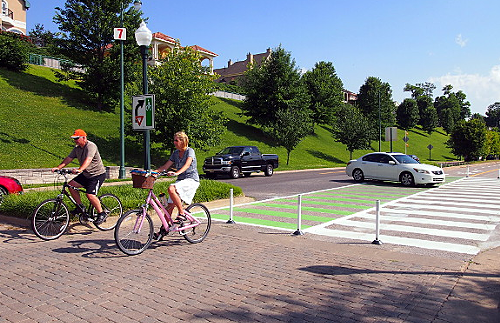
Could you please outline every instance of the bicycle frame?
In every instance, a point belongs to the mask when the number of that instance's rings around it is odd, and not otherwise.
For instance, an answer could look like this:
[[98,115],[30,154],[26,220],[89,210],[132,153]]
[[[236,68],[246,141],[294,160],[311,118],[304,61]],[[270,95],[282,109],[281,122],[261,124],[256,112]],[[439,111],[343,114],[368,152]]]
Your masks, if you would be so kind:
[[67,188],[72,188],[80,192],[85,193],[87,192],[84,189],[73,186],[68,184],[68,182],[66,176],[64,176],[65,178],[65,182],[64,180],[63,186],[60,193],[58,194],[57,199],[59,199],[63,200],[64,196],[66,196],[76,207],[77,205],[77,203],[76,202],[69,192]]
[[[137,218],[134,228],[134,233],[139,233],[141,229],[144,222],[145,215],[148,209],[148,206],[152,206],[162,223],[165,229],[166,229],[172,226],[167,223],[173,221],[170,214],[154,193],[152,189],[150,189],[147,197],[145,203],[141,207],[143,212],[142,216]],[[181,227],[177,227],[171,231],[175,232],[184,231],[191,228],[198,226],[201,222],[186,211],[184,211],[186,218],[192,223]]]

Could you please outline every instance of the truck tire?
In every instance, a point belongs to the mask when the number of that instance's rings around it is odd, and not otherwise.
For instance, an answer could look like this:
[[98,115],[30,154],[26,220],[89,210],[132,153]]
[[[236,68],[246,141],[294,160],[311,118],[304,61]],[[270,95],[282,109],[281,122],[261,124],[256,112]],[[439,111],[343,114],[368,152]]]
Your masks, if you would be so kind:
[[235,179],[239,178],[240,174],[240,170],[238,166],[232,166],[229,174],[230,178]]
[[272,176],[274,172],[274,168],[272,164],[267,164],[265,170],[265,176]]

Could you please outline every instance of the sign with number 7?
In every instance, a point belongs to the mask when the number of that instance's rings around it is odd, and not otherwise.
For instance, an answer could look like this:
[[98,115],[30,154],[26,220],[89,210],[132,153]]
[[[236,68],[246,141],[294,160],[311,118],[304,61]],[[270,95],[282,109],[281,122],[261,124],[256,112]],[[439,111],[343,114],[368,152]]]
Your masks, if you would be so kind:
[[126,40],[126,28],[122,28],[124,27],[120,28],[114,28],[114,39],[117,40]]

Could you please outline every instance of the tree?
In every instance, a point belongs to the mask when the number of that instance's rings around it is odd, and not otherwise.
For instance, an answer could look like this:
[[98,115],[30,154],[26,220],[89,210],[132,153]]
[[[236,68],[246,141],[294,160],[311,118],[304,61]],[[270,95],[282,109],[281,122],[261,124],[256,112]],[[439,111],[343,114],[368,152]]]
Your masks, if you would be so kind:
[[204,148],[218,144],[225,132],[225,126],[226,118],[211,109],[211,98],[209,94],[215,92],[215,76],[210,74],[208,68],[200,64],[200,54],[192,48],[181,48],[179,43],[161,62],[158,66],[149,68],[148,72],[150,93],[154,93],[156,105],[155,114],[155,130],[151,132],[151,140],[162,145],[164,149],[171,150],[173,146],[171,139],[175,132],[183,130],[187,133],[190,139],[190,145],[200,148]]
[[499,156],[500,154],[500,134],[498,131],[494,131],[488,130],[486,134],[486,139],[484,157],[486,157],[489,155],[495,156]]
[[56,34],[50,31],[45,30],[45,29],[44,25],[40,24],[36,24],[34,28],[29,33],[29,35],[35,45],[39,47],[44,47],[53,48],[56,36]]
[[450,148],[453,154],[464,157],[465,162],[466,161],[476,160],[486,152],[486,132],[487,132],[485,124],[480,120],[474,119],[469,121],[461,120],[454,128],[450,135],[449,139],[446,143],[448,148]]
[[462,91],[454,92],[450,91],[454,88],[450,85],[447,85],[442,88],[444,95],[436,98],[434,104],[437,111],[440,124],[448,134],[452,131],[456,124],[460,121],[470,117],[471,114],[470,109],[470,104],[466,99],[466,95]]
[[392,98],[392,91],[389,83],[383,82],[378,78],[374,77],[368,77],[364,84],[360,88],[357,101],[360,111],[370,120],[375,129],[378,129],[379,114],[380,114],[381,128],[390,127],[395,125],[396,121],[395,117],[396,107]]
[[304,84],[300,81],[300,72],[295,66],[295,61],[291,58],[291,54],[280,46],[271,52],[269,58],[260,65],[256,64],[250,67],[245,74],[245,78],[242,85],[246,93],[246,98],[242,107],[243,114],[248,117],[249,123],[266,127],[272,126],[277,124],[277,115],[278,111],[283,111],[303,109],[308,109],[309,106],[308,97]]
[[277,111],[275,124],[269,129],[269,132],[276,141],[278,145],[283,146],[287,151],[287,166],[289,163],[291,153],[310,131],[311,125],[303,120],[310,120],[307,110],[301,109],[290,109],[288,110],[281,110]]
[[417,103],[414,99],[406,99],[397,107],[397,116],[396,116],[399,127],[403,129],[408,130],[414,127],[418,124],[420,118]]
[[[435,126],[429,127],[432,123],[428,122],[433,119],[429,119],[430,115],[428,113],[432,113],[432,110],[429,110],[429,107],[433,106],[433,92],[436,87],[433,83],[427,82],[423,83],[417,83],[416,85],[412,85],[408,83],[405,86],[404,91],[408,91],[412,93],[412,98],[415,99],[418,107],[419,117],[420,122],[418,124],[424,126],[422,123],[427,121],[426,128],[430,130],[429,135],[434,130]],[[428,115],[423,115],[427,113]]]
[[422,129],[428,133],[429,134],[431,134],[435,129],[438,125],[438,118],[436,109],[435,109],[433,105],[429,106],[424,110],[422,112],[420,121],[420,125],[422,125]]
[[408,83],[407,82],[404,88],[404,91],[408,91],[412,93],[412,98],[416,100],[420,97],[422,96],[433,97],[433,91],[434,91],[436,87],[433,83],[427,82],[423,83],[417,83],[416,85],[412,85]]
[[301,77],[306,87],[310,98],[310,109],[312,113],[313,124],[330,124],[333,120],[336,113],[341,107],[343,99],[343,85],[341,80],[337,75],[334,67],[332,63],[322,61],[315,64],[314,68],[310,71],[308,71]]
[[[110,110],[117,105],[120,93],[119,86],[120,75],[119,54],[119,46],[109,46],[118,43],[113,40],[114,35],[113,28],[120,26],[121,1],[109,0],[67,0],[63,9],[56,6],[56,14],[53,19],[61,32],[60,37],[55,40],[62,54],[81,67],[84,72],[72,72],[71,77],[79,80],[82,88],[93,98],[98,110]],[[129,82],[135,65],[140,56],[138,47],[135,43],[134,37],[130,37],[124,42],[125,82]],[[140,20],[140,13],[131,7],[123,16],[124,25],[130,32],[138,28]],[[123,3],[126,8],[130,5],[131,0],[127,0]]]
[[486,121],[486,125],[490,127],[499,127],[500,129],[500,102],[496,102],[488,106],[486,113],[485,112],[486,116],[485,121]]
[[360,112],[358,108],[348,104],[344,104],[339,111],[336,122],[333,125],[333,136],[336,141],[346,145],[347,149],[350,153],[350,159],[352,159],[352,154],[355,149],[370,149],[371,138],[375,137],[374,128],[370,125],[370,121]]

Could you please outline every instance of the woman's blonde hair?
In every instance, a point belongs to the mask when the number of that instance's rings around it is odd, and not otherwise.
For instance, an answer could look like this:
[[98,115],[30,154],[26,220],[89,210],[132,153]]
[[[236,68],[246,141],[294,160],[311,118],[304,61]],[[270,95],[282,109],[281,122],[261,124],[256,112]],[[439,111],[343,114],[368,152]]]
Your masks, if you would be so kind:
[[177,138],[182,142],[182,146],[181,144],[182,149],[186,149],[187,148],[189,143],[189,139],[185,132],[181,131],[174,133],[174,139]]

